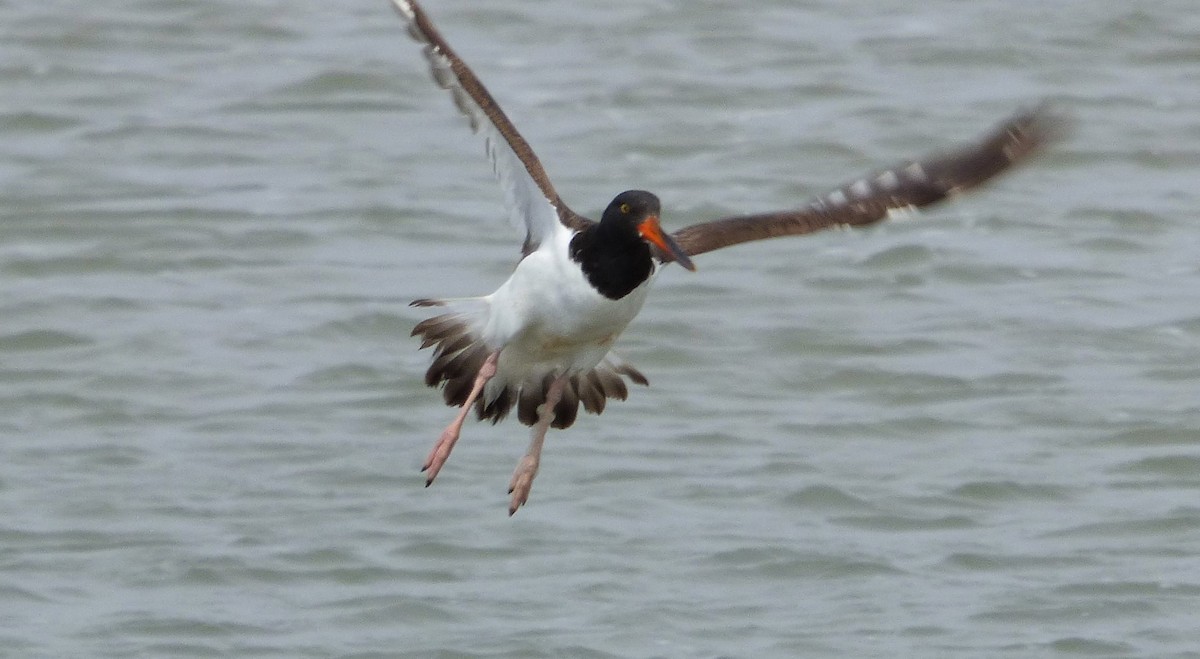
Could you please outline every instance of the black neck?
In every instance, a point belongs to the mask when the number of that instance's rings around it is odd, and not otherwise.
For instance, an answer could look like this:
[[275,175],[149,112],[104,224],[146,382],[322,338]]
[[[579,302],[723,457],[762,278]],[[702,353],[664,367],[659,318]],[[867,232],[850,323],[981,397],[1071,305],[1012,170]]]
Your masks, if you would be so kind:
[[589,283],[607,298],[617,300],[626,296],[649,278],[654,268],[650,248],[640,236],[629,231],[628,227],[602,222],[583,229],[572,238],[569,248],[570,257],[580,265]]

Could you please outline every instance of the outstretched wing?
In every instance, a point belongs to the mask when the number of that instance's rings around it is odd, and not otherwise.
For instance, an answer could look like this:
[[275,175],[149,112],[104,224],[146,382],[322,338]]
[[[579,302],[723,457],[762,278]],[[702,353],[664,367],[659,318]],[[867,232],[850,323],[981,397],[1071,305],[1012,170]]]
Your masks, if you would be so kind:
[[691,256],[744,242],[785,236],[806,234],[836,226],[859,226],[879,222],[894,210],[924,207],[980,185],[1027,159],[1064,132],[1065,120],[1042,106],[1019,114],[1004,122],[980,140],[951,152],[933,155],[858,179],[816,199],[801,209],[720,219],[688,226],[672,234],[684,251]]
[[407,21],[408,31],[413,38],[424,45],[423,52],[430,65],[433,78],[438,85],[450,92],[457,108],[468,118],[472,131],[485,136],[486,150],[502,188],[511,221],[526,232],[523,255],[533,251],[554,229],[555,223],[561,223],[569,228],[578,229],[590,225],[591,221],[577,214],[562,202],[536,155],[473,72],[440,35],[421,6],[414,0],[391,0],[401,17]]

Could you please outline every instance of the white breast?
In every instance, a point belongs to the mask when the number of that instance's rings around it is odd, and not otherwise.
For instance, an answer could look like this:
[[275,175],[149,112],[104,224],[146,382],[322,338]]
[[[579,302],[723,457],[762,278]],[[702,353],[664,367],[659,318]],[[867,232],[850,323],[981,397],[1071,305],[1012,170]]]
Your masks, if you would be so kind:
[[642,308],[653,277],[620,300],[612,300],[603,296],[590,285],[579,266],[567,256],[571,232],[563,231],[522,260],[508,280],[487,298],[491,311],[482,335],[489,345],[503,348],[499,368],[515,380],[525,379],[521,375],[542,373],[560,369],[576,372],[594,368],[607,354],[612,344]]

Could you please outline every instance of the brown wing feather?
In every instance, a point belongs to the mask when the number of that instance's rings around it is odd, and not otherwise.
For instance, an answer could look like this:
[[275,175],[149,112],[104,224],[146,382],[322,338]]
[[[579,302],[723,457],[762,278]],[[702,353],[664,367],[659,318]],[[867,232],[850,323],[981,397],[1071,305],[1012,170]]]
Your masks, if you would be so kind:
[[688,226],[672,234],[686,253],[691,256],[744,242],[786,236],[807,234],[835,226],[862,226],[883,220],[893,210],[924,207],[978,186],[1027,159],[1063,133],[1066,121],[1043,106],[1011,117],[979,141],[947,153],[937,154],[859,179],[817,199],[802,209],[744,216],[736,216]]
[[[506,143],[542,194],[554,207],[561,222],[569,228],[580,229],[590,225],[592,221],[570,209],[557,193],[538,157],[475,74],[444,39],[416,0],[391,0],[394,6],[403,19],[408,20],[408,31],[412,37],[426,46],[425,54],[430,63],[435,80],[442,87],[452,92],[457,108],[471,120],[472,129],[479,132],[481,119],[490,122],[497,133]],[[531,233],[524,248],[526,254],[532,248],[531,241],[537,240]]]

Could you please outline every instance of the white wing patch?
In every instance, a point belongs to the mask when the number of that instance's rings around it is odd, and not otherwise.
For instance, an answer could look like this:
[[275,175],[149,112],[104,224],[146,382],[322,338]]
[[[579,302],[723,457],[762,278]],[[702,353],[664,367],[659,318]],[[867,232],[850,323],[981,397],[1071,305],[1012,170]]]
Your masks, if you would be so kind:
[[466,89],[455,70],[453,61],[433,39],[423,31],[417,20],[417,12],[412,3],[405,0],[392,0],[400,15],[408,21],[407,30],[410,36],[423,45],[423,53],[430,66],[432,77],[437,84],[451,93],[454,104],[468,120],[473,133],[483,135],[485,142],[485,152],[492,164],[494,173],[503,191],[505,205],[512,225],[526,232],[524,252],[529,253],[554,231],[564,228],[559,219],[558,210],[535,181],[512,146],[478,102]]

